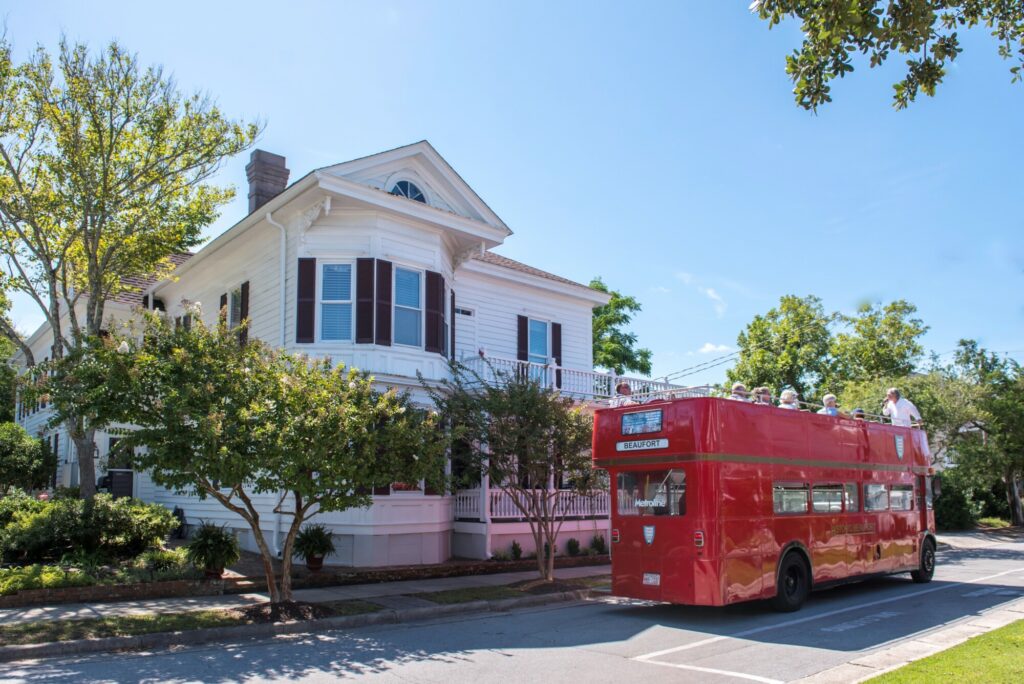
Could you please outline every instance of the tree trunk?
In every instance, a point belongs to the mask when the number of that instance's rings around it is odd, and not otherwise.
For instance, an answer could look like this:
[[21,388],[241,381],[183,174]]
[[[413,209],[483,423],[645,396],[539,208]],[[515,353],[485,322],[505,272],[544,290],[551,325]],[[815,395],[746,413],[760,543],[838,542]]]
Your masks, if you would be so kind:
[[1014,526],[1024,526],[1024,506],[1022,504],[1019,479],[1012,468],[1008,467],[1004,473],[1004,480],[1011,517],[1011,521]]
[[255,518],[248,521],[254,534],[254,538],[261,554],[261,558],[264,568],[269,596],[272,604],[280,603],[281,600],[277,585],[276,576],[273,565],[273,556],[267,544],[259,525],[259,519]]
[[302,505],[301,497],[298,493],[294,493],[295,501],[295,507],[293,513],[293,519],[286,536],[284,546],[282,550],[282,567],[279,600],[283,602],[293,601],[292,572],[294,542],[304,520],[305,510]]
[[80,497],[87,500],[93,499],[96,493],[95,435],[95,429],[88,429],[81,431],[68,429],[78,454],[79,476],[79,487]]

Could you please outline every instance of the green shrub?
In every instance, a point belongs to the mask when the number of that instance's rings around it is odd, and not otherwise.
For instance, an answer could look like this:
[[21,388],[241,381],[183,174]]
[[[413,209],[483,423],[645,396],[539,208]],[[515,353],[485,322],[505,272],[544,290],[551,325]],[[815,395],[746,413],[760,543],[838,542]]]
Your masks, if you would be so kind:
[[31,566],[0,569],[0,595],[10,595],[22,590],[55,588],[81,586],[88,586],[96,583],[95,578],[88,574],[75,570],[67,570],[54,566],[31,565]]
[[520,560],[523,555],[522,548],[517,540],[513,540],[511,547],[510,553],[513,560]]
[[57,462],[55,454],[43,440],[30,436],[19,424],[12,422],[2,422],[0,426],[0,492],[13,488],[28,490],[45,487],[56,470]]
[[177,520],[165,507],[128,498],[114,500],[107,494],[98,494],[92,502],[76,499],[56,499],[37,506],[24,506],[13,514],[10,521],[0,531],[0,554],[7,561],[33,562],[59,559],[70,553],[96,553],[110,559],[130,558],[155,545],[177,526]]
[[15,491],[10,494],[0,499],[0,529],[6,527],[13,519],[16,514],[24,512],[30,512],[37,511],[46,506],[46,504],[21,491]]
[[594,535],[591,540],[589,546],[597,555],[603,555],[607,554],[607,546],[604,537],[601,535]]
[[[552,556],[552,550],[548,542],[544,542],[544,558],[546,559]],[[557,544],[554,548],[554,554],[557,555]]]
[[510,554],[503,551],[496,551],[492,553],[491,559],[495,561],[506,561],[510,560]]
[[941,495],[934,500],[934,505],[937,527],[946,530],[968,529],[973,527],[979,514],[978,507],[969,498],[964,488],[953,478],[944,477],[942,481],[942,488]]
[[196,530],[186,548],[186,555],[189,561],[197,568],[210,572],[218,572],[239,560],[240,554],[239,544],[233,533],[222,526],[205,522]]
[[185,579],[195,579],[201,577],[202,573],[195,569],[189,561],[185,547],[171,550],[159,549],[147,550],[119,571],[117,579],[122,583],[162,581]]
[[326,557],[335,552],[332,536],[329,530],[323,524],[311,524],[304,527],[296,536],[293,548],[294,554],[306,560],[315,557]]
[[578,540],[574,538],[568,538],[566,545],[566,550],[569,556],[574,557],[580,555],[580,544]]

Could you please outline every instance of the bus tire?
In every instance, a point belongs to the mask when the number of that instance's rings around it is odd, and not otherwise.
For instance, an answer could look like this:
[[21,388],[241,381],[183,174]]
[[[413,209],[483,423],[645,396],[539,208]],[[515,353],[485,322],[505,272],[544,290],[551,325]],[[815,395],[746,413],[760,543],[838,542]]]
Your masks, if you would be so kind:
[[920,562],[919,569],[912,571],[911,574],[912,578],[915,583],[927,583],[931,581],[933,577],[935,568],[935,543],[929,538],[924,541],[921,548]]
[[793,612],[799,610],[809,596],[811,585],[810,571],[808,565],[802,556],[796,552],[790,552],[783,559],[780,565],[777,583],[777,592],[772,602],[774,609],[781,612]]

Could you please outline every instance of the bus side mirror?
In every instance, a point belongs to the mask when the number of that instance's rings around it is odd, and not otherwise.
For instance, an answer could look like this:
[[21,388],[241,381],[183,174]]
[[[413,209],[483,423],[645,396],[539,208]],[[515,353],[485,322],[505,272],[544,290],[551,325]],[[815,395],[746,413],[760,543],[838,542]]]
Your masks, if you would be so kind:
[[938,498],[941,494],[942,489],[941,484],[941,475],[934,475],[932,479],[932,490],[933,498]]

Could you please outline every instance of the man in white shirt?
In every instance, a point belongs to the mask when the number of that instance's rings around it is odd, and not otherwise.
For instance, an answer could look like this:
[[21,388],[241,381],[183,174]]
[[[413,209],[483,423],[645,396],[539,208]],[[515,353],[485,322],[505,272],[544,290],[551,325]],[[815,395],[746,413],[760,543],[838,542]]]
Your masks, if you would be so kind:
[[890,388],[887,393],[887,397],[882,410],[883,415],[890,417],[892,424],[898,426],[911,427],[914,421],[921,422],[922,418],[918,410],[914,404],[907,399],[902,397],[897,388]]

